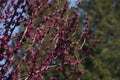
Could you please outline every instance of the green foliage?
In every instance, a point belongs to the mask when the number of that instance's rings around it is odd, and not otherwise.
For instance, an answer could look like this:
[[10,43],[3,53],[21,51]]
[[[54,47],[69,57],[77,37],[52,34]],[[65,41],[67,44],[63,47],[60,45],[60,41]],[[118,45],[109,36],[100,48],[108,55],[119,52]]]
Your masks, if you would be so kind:
[[83,8],[84,12],[88,14],[90,19],[90,23],[91,27],[96,30],[97,38],[101,39],[100,40],[100,44],[96,47],[95,52],[93,56],[94,59],[93,59],[85,64],[84,63],[85,71],[85,75],[82,76],[81,80],[119,80],[120,78],[120,63],[119,65],[120,60],[119,55],[120,57],[120,31],[120,26],[119,28],[120,22],[120,10],[119,12],[120,6],[120,0],[91,0],[87,2],[85,1],[78,7]]

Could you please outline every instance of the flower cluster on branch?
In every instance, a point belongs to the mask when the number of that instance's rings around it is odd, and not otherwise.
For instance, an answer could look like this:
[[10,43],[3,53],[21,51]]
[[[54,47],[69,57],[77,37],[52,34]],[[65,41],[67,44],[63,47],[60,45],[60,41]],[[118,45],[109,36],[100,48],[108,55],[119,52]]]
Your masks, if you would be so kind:
[[[85,19],[85,20],[83,28],[83,32],[81,32],[80,28],[79,13],[79,9],[73,9],[75,10],[70,12],[68,8],[69,3],[65,0],[65,3],[62,3],[63,7],[62,8],[60,1],[62,0],[52,0],[52,2],[48,2],[47,0],[9,0],[11,1],[4,0],[0,0],[0,24],[1,22],[0,29],[0,61],[4,60],[2,64],[0,64],[0,79],[17,80],[21,79],[28,80],[45,80],[46,78],[45,74],[49,73],[53,68],[57,73],[62,72],[65,76],[63,80],[67,80],[73,76],[71,75],[75,75],[74,73],[81,75],[84,73],[82,69],[81,71],[80,65],[84,60],[85,59],[90,57],[96,43],[98,43],[99,42],[94,39],[94,33],[90,33],[90,29],[88,16],[86,14]],[[64,71],[66,66],[70,68],[70,72],[69,74],[65,74]],[[17,34],[13,34],[13,33],[18,26],[20,30],[21,29]],[[57,77],[51,75],[50,80],[57,80]],[[79,32],[80,34],[77,33]]]

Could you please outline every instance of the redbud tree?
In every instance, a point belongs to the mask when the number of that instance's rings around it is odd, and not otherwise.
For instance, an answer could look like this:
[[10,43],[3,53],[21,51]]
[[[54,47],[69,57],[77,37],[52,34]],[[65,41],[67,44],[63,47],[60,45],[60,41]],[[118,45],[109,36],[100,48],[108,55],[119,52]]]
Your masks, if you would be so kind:
[[[98,42],[95,38],[95,34],[94,32],[90,32],[91,27],[89,25],[89,19],[87,15],[84,18],[84,22],[83,26],[81,26],[82,22],[80,22],[80,19],[79,8],[73,8],[72,10],[68,8],[69,4],[67,0],[61,1],[63,0],[51,0],[53,1],[49,2],[46,0],[0,0],[0,79],[3,80],[68,80],[72,79],[71,80],[75,79],[80,80],[79,76],[80,77],[84,72],[80,67],[80,65],[86,58],[90,58],[96,43],[98,43]],[[19,32],[13,33],[15,32],[17,28],[19,28]],[[82,3],[79,0],[78,4]]]

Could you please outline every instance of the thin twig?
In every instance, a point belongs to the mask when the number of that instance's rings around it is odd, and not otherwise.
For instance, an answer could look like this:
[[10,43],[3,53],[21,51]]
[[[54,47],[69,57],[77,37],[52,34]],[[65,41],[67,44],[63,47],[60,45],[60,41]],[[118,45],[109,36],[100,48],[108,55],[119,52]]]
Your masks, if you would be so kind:
[[20,41],[21,42],[22,42],[28,29],[28,27],[26,27],[26,28],[23,35],[22,36],[22,37]]
[[86,41],[86,38],[85,38],[80,48],[82,49]]

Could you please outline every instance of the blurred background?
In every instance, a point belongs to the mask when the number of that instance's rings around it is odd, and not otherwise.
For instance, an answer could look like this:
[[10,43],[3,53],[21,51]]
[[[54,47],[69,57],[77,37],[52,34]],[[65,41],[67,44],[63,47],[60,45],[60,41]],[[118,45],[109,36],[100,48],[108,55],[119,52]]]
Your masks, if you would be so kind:
[[92,58],[90,60],[86,60],[84,64],[82,64],[82,67],[85,71],[85,73],[82,77],[81,75],[81,80],[120,80],[120,0],[82,0],[82,2],[79,6],[80,12],[81,17],[85,14],[87,13],[89,17],[90,25],[91,26],[93,31],[95,31],[96,35],[96,39],[97,37],[100,41],[100,44],[96,46],[95,52],[93,54]]

